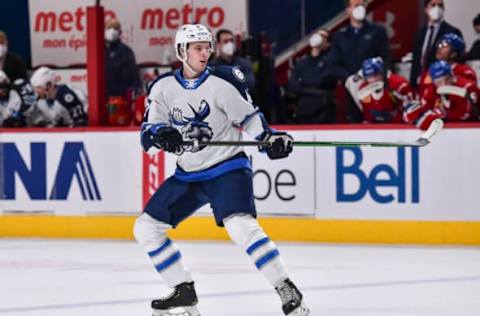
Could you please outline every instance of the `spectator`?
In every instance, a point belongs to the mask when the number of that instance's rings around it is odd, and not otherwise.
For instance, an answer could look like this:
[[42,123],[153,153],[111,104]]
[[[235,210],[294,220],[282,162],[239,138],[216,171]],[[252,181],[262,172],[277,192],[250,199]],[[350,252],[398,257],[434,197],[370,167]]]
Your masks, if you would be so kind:
[[21,105],[21,99],[17,92],[12,88],[10,81],[4,71],[0,70],[0,127],[16,127],[21,125],[21,118],[19,114],[20,109]]
[[294,118],[295,123],[301,124],[335,123],[335,103],[333,99],[332,93],[326,90],[333,90],[335,86],[335,81],[326,66],[326,57],[330,48],[329,35],[327,30],[322,30],[311,36],[309,41],[310,47],[310,52],[296,63],[295,67],[287,85],[287,91],[296,95],[298,100]]
[[105,37],[106,41],[105,60],[106,95],[107,101],[111,96],[128,98],[131,97],[127,95],[130,91],[135,92],[141,89],[140,75],[137,67],[134,53],[130,47],[129,47],[121,41],[121,25],[118,20],[111,18],[105,22]]
[[38,97],[38,101],[37,106],[48,126],[87,126],[86,104],[85,95],[79,91],[73,89],[69,86],[64,84],[58,84],[58,75],[53,71],[46,67],[40,67],[32,74],[31,83]]
[[480,15],[479,13],[473,21],[473,25],[477,36],[477,40],[474,43],[470,50],[469,55],[469,59],[474,60],[480,60]]
[[[384,27],[366,20],[367,6],[367,1],[363,0],[349,0],[346,10],[350,18],[350,22],[348,26],[341,29],[333,36],[332,47],[329,58],[329,62],[333,68],[337,79],[343,82],[351,75],[360,69],[364,60],[378,56],[383,59],[387,68],[391,67],[391,57],[388,37]],[[361,113],[357,108],[353,100],[349,95],[347,109],[348,119],[353,122],[362,122],[362,117]]]
[[414,94],[413,90],[406,79],[387,70],[380,57],[365,60],[361,69],[361,77],[357,74],[351,76],[347,81],[347,87],[359,108],[363,113],[364,123],[398,123],[402,122],[403,108],[411,103],[414,98]]
[[26,65],[24,61],[17,55],[9,51],[8,46],[8,39],[6,34],[2,31],[0,31],[0,69],[2,69],[11,82],[12,82],[19,78],[27,78],[26,71]]
[[221,29],[216,33],[217,53],[216,57],[212,59],[209,63],[211,66],[220,65],[224,65],[237,66],[245,74],[246,78],[246,82],[249,89],[253,92],[255,85],[255,77],[253,71],[252,63],[247,59],[240,56],[236,54],[236,50],[234,36],[233,32],[225,29]]
[[420,76],[424,71],[428,71],[429,67],[436,59],[435,43],[447,33],[454,33],[463,38],[461,31],[444,20],[444,13],[445,7],[444,0],[425,0],[425,12],[428,17],[428,23],[424,26],[416,33],[413,46],[413,56],[412,67],[410,77],[410,84],[416,89],[420,82]]
[[[476,82],[477,78],[476,71],[464,63],[464,58],[466,45],[463,39],[454,33],[446,33],[440,40],[437,45],[436,56],[436,60],[443,60],[449,63],[455,76],[464,78]],[[422,95],[424,90],[433,83],[428,71],[424,71],[421,77],[419,88],[419,95]]]
[[411,123],[415,123],[421,129],[426,130],[434,119],[440,118],[448,122],[454,122],[467,121],[471,119],[473,115],[475,106],[478,102],[478,92],[475,82],[461,77],[456,77],[452,70],[450,65],[445,61],[437,61],[430,66],[429,72],[433,82],[422,94],[420,103],[413,103],[404,110],[404,120]]

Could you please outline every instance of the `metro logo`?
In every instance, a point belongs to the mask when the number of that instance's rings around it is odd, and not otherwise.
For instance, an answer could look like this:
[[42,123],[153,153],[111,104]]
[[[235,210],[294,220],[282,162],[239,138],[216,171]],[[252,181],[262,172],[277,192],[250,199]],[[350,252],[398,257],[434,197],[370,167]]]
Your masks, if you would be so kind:
[[174,8],[166,9],[166,10],[159,8],[148,8],[143,11],[141,19],[141,30],[150,29],[150,30],[157,29],[161,29],[165,26],[170,29],[175,29],[184,24],[191,23],[188,21],[192,20],[202,22],[202,18],[206,16],[206,23],[208,27],[215,28],[220,26],[224,23],[225,17],[225,12],[223,8],[216,6],[210,9],[206,7],[196,7],[194,10],[188,3],[180,9]]
[[[397,165],[393,166],[386,164],[377,164],[368,174],[362,167],[363,155],[360,148],[336,148],[336,168],[337,202],[354,202],[362,200],[368,192],[373,200],[378,203],[391,203],[395,201],[399,203],[406,203],[407,182],[406,159],[406,148],[397,148]],[[411,148],[411,182],[409,186],[411,189],[411,203],[419,203],[419,152],[418,148]],[[354,177],[359,181],[358,191],[351,193],[346,193],[345,182],[346,176]],[[345,153],[349,152],[353,154],[353,163],[350,165],[345,165]],[[389,194],[382,195],[377,188],[392,188]]]
[[67,200],[73,180],[75,179],[80,189],[83,200],[100,200],[102,199],[86,149],[82,142],[66,142],[64,146],[56,172],[53,185],[47,197],[47,159],[46,142],[30,143],[30,163],[27,164],[18,149],[15,143],[0,143],[0,179],[0,199],[9,200],[16,200],[16,175],[21,180],[31,200]]
[[[59,13],[52,11],[45,12],[43,11],[38,12],[35,17],[35,26],[34,28],[35,32],[50,32],[52,33],[57,31],[57,26],[59,31],[64,32],[69,32],[74,29],[81,32],[85,31],[86,21],[86,9],[83,7],[78,7],[74,12],[66,11]],[[105,13],[106,18],[109,17],[115,18],[115,13],[112,11],[106,10]]]

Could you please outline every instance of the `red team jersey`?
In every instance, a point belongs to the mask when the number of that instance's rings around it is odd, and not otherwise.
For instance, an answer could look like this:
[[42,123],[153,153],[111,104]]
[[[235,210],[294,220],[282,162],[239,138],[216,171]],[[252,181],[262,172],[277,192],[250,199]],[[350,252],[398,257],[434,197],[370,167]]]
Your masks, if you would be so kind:
[[[477,82],[477,75],[474,69],[468,65],[459,63],[450,64],[453,72],[456,77],[462,77],[468,80],[473,80],[471,81]],[[433,84],[432,80],[427,70],[425,70],[421,76],[420,83],[418,89],[419,96],[422,96],[425,89]]]
[[[414,94],[413,90],[407,80],[401,76],[394,74],[389,74],[387,80],[386,85],[382,91],[375,92],[359,100],[359,101],[363,108],[364,121],[372,123],[397,123],[402,122],[403,105],[413,100]],[[366,81],[360,87],[361,90],[369,85]]]
[[466,121],[471,118],[473,108],[478,102],[478,90],[476,86],[476,81],[468,80],[462,77],[457,77],[456,82],[449,86],[445,86],[438,88],[434,85],[431,85],[426,88],[421,96],[421,102],[418,106],[413,108],[405,113],[404,118],[407,122],[414,123],[423,130],[427,129],[430,124],[434,119],[439,118],[443,119],[448,122],[455,122]]

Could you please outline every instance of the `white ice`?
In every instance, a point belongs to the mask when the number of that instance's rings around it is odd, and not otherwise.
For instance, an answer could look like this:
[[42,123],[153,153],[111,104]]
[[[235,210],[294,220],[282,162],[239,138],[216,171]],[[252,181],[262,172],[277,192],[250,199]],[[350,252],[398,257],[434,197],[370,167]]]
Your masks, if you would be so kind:
[[[302,289],[313,316],[389,316],[393,315],[480,316],[480,248],[367,246],[279,243],[279,248],[290,270],[292,279]],[[149,300],[168,292],[151,265],[144,251],[135,242],[0,239],[0,315],[73,316],[85,315],[114,316],[150,316]],[[199,308],[203,316],[266,316],[281,315],[279,299],[263,277],[256,271],[245,253],[230,243],[192,242],[179,242],[184,259],[190,267],[195,278],[200,301]]]

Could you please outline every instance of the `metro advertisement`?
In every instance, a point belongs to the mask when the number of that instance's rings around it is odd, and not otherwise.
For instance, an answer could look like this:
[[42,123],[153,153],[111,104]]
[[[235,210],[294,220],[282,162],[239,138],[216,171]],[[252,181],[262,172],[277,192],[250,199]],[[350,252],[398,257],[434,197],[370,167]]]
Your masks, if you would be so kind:
[[[222,28],[230,29],[236,33],[245,33],[247,29],[247,2],[243,0],[236,1],[220,0],[211,1],[203,0],[195,1],[195,6],[190,5],[190,1],[164,0],[160,1],[152,0],[144,0],[136,1],[134,6],[129,0],[105,0],[101,2],[105,9],[106,18],[113,17],[118,19],[122,25],[122,41],[131,47],[135,53],[137,63],[169,64],[175,57],[173,49],[175,32],[179,26],[194,21],[198,21],[208,27],[214,32]],[[29,0],[29,5],[31,44],[32,50],[32,63],[34,67],[40,65],[72,66],[86,63],[86,9],[88,5],[93,5],[93,1],[84,0],[72,1],[44,0]]]

